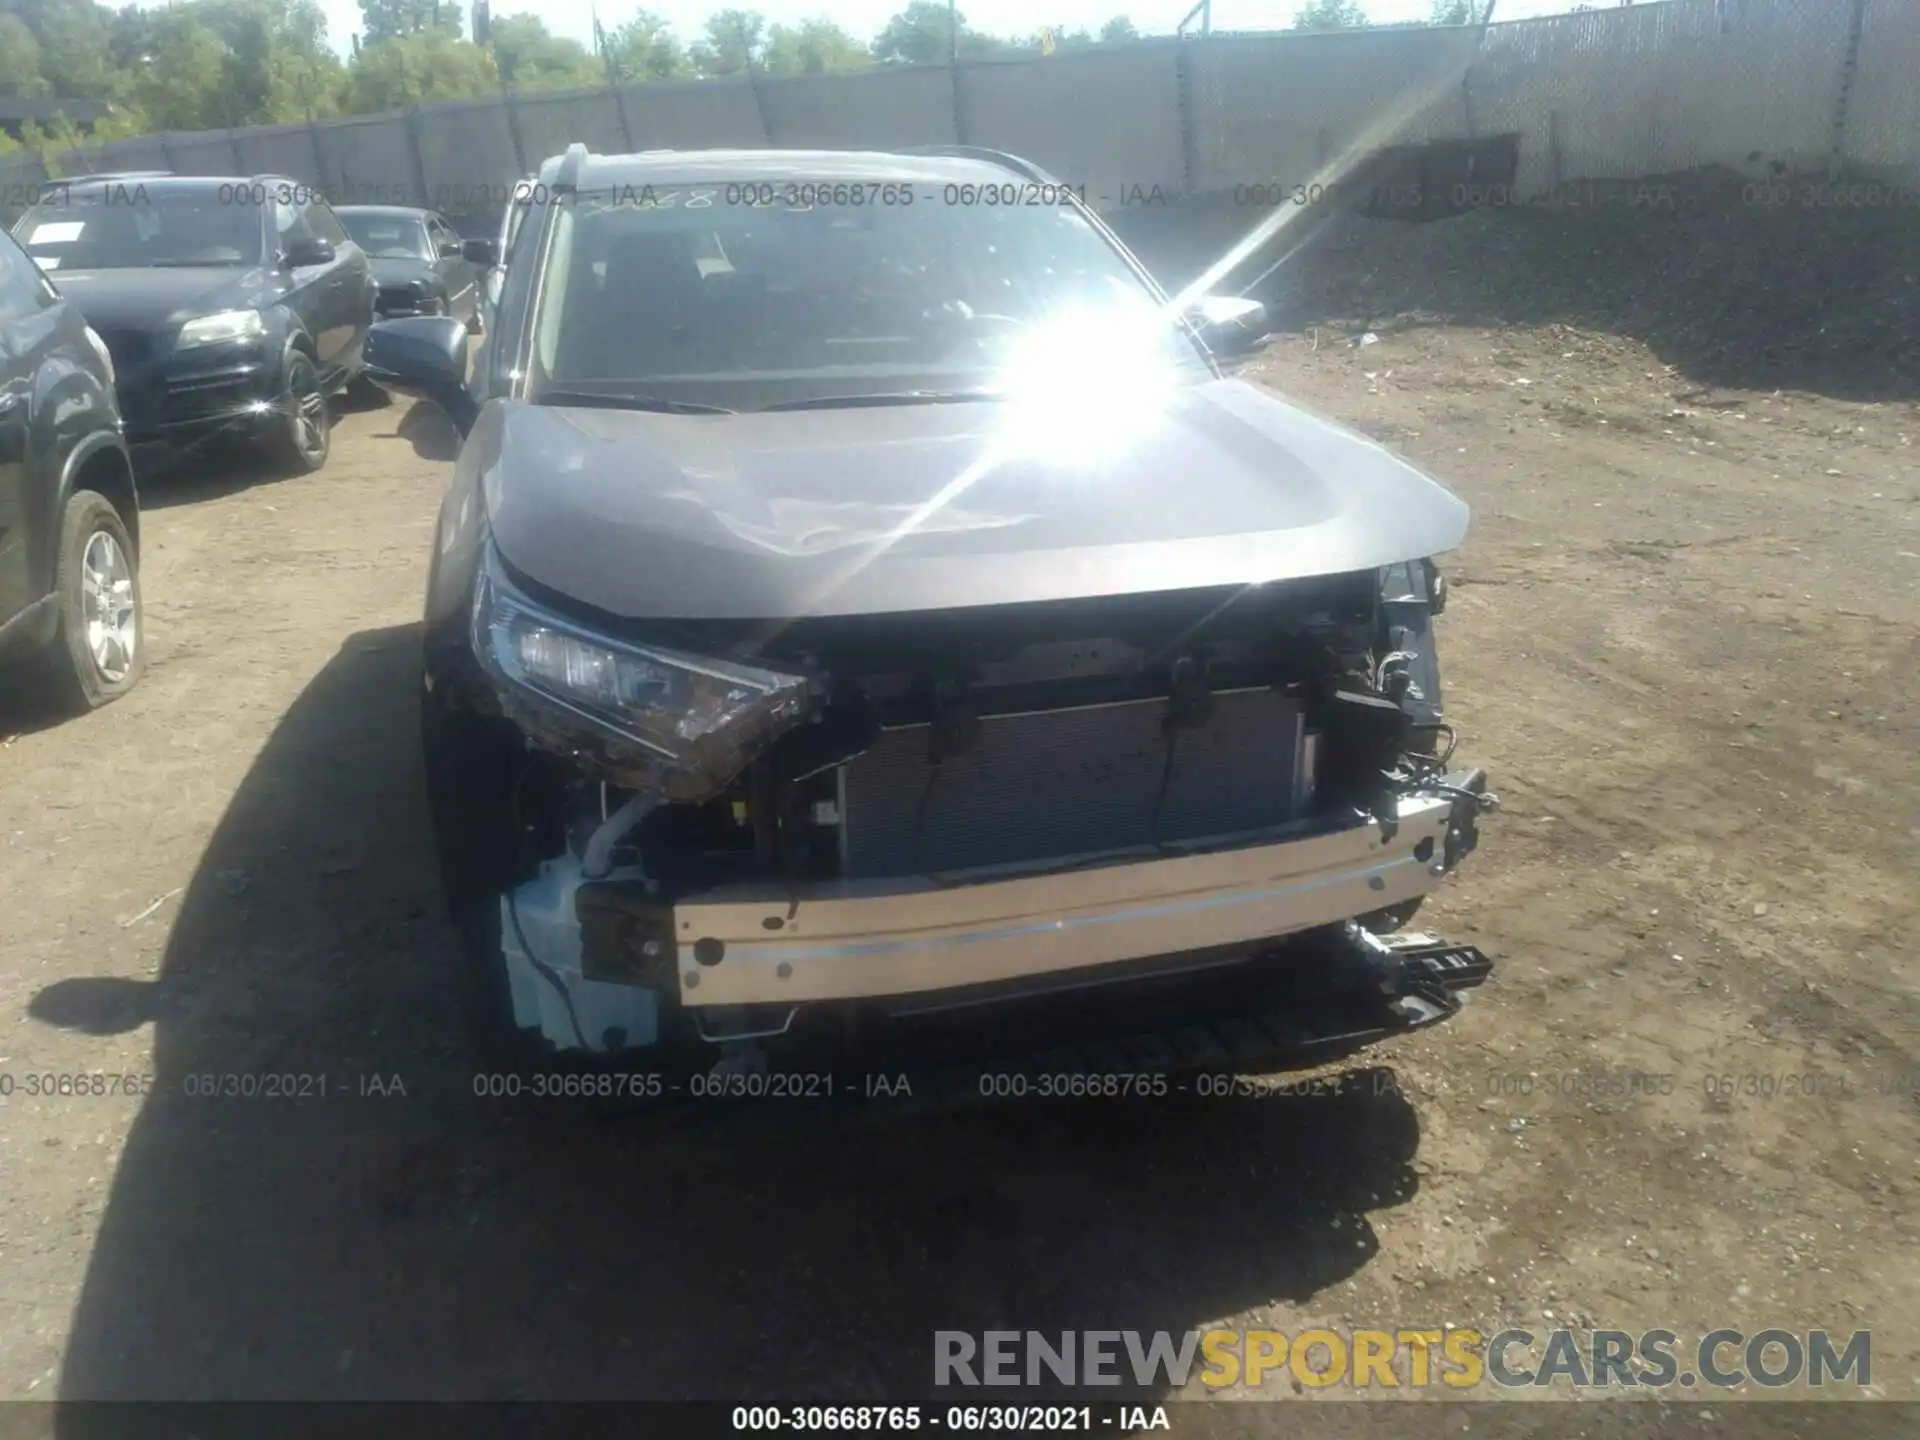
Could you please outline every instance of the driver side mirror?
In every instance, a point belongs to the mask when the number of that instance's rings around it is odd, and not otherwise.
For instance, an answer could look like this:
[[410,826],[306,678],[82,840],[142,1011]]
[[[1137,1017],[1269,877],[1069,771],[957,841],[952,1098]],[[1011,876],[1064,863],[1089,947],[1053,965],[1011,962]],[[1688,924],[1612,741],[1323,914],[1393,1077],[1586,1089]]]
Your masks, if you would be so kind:
[[1226,358],[1249,355],[1263,346],[1270,337],[1266,308],[1261,302],[1242,297],[1222,296],[1203,296],[1189,305],[1186,312],[1187,318],[1216,357]]
[[329,264],[336,258],[335,246],[328,240],[317,236],[289,241],[284,253],[286,264],[290,269]]
[[364,350],[366,378],[387,390],[428,400],[447,413],[462,437],[469,431],[479,409],[466,383],[468,363],[468,332],[464,323],[448,316],[416,316],[377,322],[368,327]]
[[461,243],[461,253],[466,260],[474,264],[491,268],[499,264],[499,247],[497,241],[489,238],[468,238]]

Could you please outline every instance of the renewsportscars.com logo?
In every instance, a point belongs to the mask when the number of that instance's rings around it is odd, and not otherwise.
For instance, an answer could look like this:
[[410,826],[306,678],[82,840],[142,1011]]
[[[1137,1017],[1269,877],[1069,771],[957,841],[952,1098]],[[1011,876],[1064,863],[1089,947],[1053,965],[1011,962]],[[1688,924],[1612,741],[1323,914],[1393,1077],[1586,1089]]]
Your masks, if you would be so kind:
[[1441,1329],[1309,1329],[1290,1335],[1277,1329],[1137,1332],[935,1331],[934,1385],[941,1387],[1121,1386],[1182,1388],[1194,1380],[1209,1388],[1257,1388],[1270,1379],[1290,1378],[1302,1387],[1372,1389],[1444,1387],[1454,1390],[1566,1386],[1576,1389],[1706,1387],[1730,1389],[1750,1383],[1769,1388],[1871,1383],[1871,1333],[1857,1330],[1839,1338],[1824,1331],[1714,1329],[1688,1346],[1673,1330],[1652,1329],[1638,1335],[1618,1330],[1483,1331],[1451,1326]]

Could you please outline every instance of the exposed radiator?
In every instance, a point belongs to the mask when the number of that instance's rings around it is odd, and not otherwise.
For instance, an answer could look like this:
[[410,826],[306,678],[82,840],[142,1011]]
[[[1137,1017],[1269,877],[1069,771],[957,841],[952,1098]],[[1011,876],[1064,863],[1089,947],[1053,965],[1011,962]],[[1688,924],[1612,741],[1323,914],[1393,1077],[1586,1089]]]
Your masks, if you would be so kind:
[[[1176,732],[1172,770],[1167,772],[1166,702],[1160,699],[986,718],[975,749],[942,763],[930,790],[930,726],[892,728],[841,772],[842,873],[851,878],[885,877],[1010,863],[1261,828],[1297,819],[1305,804],[1310,767],[1303,767],[1302,707],[1273,689],[1219,692],[1206,726]],[[1154,822],[1164,772],[1168,781]]]

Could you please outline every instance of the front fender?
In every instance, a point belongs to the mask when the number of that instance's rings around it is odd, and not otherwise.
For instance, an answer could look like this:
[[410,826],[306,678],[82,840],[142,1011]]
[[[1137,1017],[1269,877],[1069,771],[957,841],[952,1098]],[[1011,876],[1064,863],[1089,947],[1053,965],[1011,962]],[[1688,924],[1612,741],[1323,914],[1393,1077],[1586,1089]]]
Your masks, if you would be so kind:
[[83,365],[58,354],[39,367],[27,442],[27,475],[58,476],[56,485],[26,486],[28,533],[42,538],[30,560],[29,584],[36,595],[51,590],[57,563],[60,518],[82,468],[104,448],[116,449],[132,470],[112,389]]
[[287,353],[298,343],[311,358],[319,354],[317,339],[305,326],[294,308],[282,301],[262,308],[260,312],[266,327],[266,334],[262,343],[262,353],[267,357],[272,368],[270,376],[271,388],[276,391],[282,386]]

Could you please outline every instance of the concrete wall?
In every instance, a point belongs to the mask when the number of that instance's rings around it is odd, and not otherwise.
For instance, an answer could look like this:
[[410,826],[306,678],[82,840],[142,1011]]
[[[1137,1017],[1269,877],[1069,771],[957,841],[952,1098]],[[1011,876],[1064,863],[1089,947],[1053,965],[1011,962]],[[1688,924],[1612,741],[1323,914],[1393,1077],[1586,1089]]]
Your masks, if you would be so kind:
[[420,199],[412,165],[407,125],[404,117],[389,115],[316,125],[325,170],[319,178],[322,188],[340,203],[415,203]]
[[1388,144],[1470,133],[1463,89],[1479,32],[1460,27],[1435,30],[1392,30],[1246,38],[1194,47],[1190,81],[1198,191],[1221,194],[1241,185],[1308,183],[1328,166],[1356,159]]
[[637,149],[761,147],[771,143],[760,114],[754,85],[744,79],[730,78],[706,82],[694,81],[631,85],[622,90],[634,144]]
[[1920,18],[1913,0],[1866,0],[1859,65],[1848,109],[1843,153],[1868,171],[1911,187],[1920,187]]
[[1184,189],[1177,53],[1180,45],[1171,43],[1056,56],[1040,61],[981,63],[959,67],[958,124],[965,143],[1015,152],[1059,176],[1115,203],[1132,187],[1161,186],[1174,195]]
[[1617,8],[1491,27],[1471,75],[1474,122],[1484,133],[1510,131],[1522,136],[1520,187],[1535,194],[1558,179],[1629,178],[1716,163],[1763,175],[1775,160],[1797,170],[1824,166],[1830,148],[1831,124],[1848,33],[1848,0],[1673,0],[1665,4]]
[[[469,195],[511,185],[524,172],[516,166],[508,109],[496,99],[420,106],[410,119],[428,204],[437,209],[464,209]],[[407,124],[404,120],[393,134],[399,174],[407,175]]]
[[[1518,134],[1521,190],[1535,194],[1557,179],[1628,179],[1717,162],[1763,175],[1772,164],[1819,173],[1838,152],[1880,173],[1920,180],[1920,0],[1865,0],[1858,68],[1847,86],[1854,0],[1666,0],[1490,26],[1219,36],[1202,41],[1156,40],[1029,60],[884,70],[849,76],[645,83],[600,90],[441,103],[383,115],[246,131],[167,135],[105,145],[56,158],[62,174],[118,167],[205,173],[270,170],[317,182],[343,201],[422,200],[453,212],[500,203],[513,181],[577,139],[598,150],[740,147],[887,147],[958,142],[1014,150],[1111,204],[1134,189],[1224,194],[1249,183],[1301,184],[1394,142]],[[0,175],[37,174],[28,158],[0,159]]]
[[14,152],[0,155],[0,225],[9,226],[32,202],[40,185],[47,177],[46,169],[37,155],[25,152]]
[[315,146],[316,134],[309,126],[303,125],[264,127],[238,132],[243,173],[271,173],[285,176],[316,186],[321,185],[322,173]]
[[621,153],[634,148],[619,95],[610,89],[517,96],[511,108],[516,118],[528,167],[536,167],[544,157],[562,152],[577,139],[599,153]]
[[854,76],[816,76],[762,80],[759,93],[769,129],[778,145],[790,148],[879,148],[956,143],[953,79],[945,66],[876,71]]

